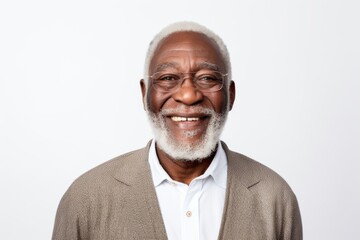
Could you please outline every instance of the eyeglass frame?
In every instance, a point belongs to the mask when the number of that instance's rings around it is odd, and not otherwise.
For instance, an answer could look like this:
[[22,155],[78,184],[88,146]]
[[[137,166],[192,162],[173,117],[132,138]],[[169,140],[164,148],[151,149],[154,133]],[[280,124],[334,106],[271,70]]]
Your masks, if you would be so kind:
[[[230,74],[226,73],[223,73],[219,71],[211,71],[214,73],[218,73],[220,74],[222,78],[221,80],[222,82],[220,88],[216,90],[207,90],[204,88],[199,88],[199,87],[194,80],[195,74],[202,70],[210,70],[208,69],[200,69],[199,71],[191,72],[178,72],[175,74],[181,74],[181,76],[178,83],[177,84],[173,89],[169,90],[162,89],[154,86],[159,86],[153,83],[158,79],[153,78],[155,74],[163,72],[164,71],[159,71],[152,74],[153,75],[147,76],[147,77],[152,80],[151,82],[152,88],[153,86],[155,90],[162,92],[169,93],[174,92],[180,88],[180,87],[184,82],[187,78],[192,78],[192,82],[193,82],[196,88],[202,92],[216,92],[221,90],[225,84],[225,83],[227,79],[225,78]],[[193,75],[190,77],[186,77],[186,75]]]

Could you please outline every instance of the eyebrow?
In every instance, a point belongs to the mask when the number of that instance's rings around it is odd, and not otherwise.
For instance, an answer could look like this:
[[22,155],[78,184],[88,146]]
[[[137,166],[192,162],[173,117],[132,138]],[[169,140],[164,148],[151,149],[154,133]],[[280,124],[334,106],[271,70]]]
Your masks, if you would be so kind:
[[201,63],[197,63],[196,66],[197,69],[207,69],[217,71],[221,70],[219,69],[221,68],[217,65],[212,63],[206,62],[199,62]]
[[156,66],[155,71],[155,72],[162,71],[168,68],[179,68],[179,64],[178,64],[174,62],[165,62],[167,63],[163,63]]

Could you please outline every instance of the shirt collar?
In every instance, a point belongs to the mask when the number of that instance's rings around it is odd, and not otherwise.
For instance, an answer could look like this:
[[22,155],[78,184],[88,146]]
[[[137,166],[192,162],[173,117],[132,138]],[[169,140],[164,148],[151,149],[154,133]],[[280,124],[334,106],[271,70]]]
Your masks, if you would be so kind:
[[[204,179],[211,176],[217,185],[222,188],[226,190],[227,172],[227,158],[225,152],[222,147],[221,143],[219,141],[217,150],[215,155],[211,163],[207,169],[204,174],[195,179]],[[155,145],[155,141],[152,141],[149,151],[149,155],[148,159],[151,171],[154,184],[155,187],[159,186],[163,181],[167,180],[171,182],[175,182],[174,181],[163,168],[160,164],[156,152]]]

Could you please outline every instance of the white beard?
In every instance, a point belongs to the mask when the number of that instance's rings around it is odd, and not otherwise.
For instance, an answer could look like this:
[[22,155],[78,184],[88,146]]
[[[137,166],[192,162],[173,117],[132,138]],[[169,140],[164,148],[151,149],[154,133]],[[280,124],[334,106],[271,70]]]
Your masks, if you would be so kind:
[[[211,109],[200,107],[191,107],[192,112],[196,111],[199,113],[209,114],[211,117],[205,133],[196,143],[188,143],[180,142],[172,137],[165,123],[165,114],[180,112],[189,107],[181,106],[175,109],[166,109],[157,114],[152,113],[148,109],[148,116],[154,133],[157,146],[173,159],[181,161],[200,161],[211,155],[215,150],[227,118],[228,111],[222,114],[217,113]],[[197,135],[200,130],[184,131],[183,133],[186,138],[191,138]]]

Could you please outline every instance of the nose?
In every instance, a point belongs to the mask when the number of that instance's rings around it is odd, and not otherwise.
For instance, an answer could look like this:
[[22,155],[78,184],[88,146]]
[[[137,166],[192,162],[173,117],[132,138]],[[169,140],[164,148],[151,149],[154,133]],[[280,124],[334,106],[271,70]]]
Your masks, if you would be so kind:
[[203,99],[204,97],[202,92],[198,90],[194,84],[194,83],[191,78],[186,78],[180,86],[178,90],[172,96],[175,101],[180,102],[186,105],[194,105],[199,103],[204,100]]

